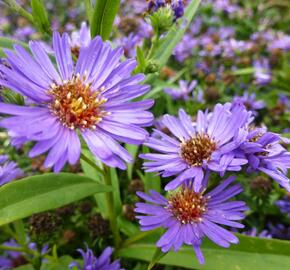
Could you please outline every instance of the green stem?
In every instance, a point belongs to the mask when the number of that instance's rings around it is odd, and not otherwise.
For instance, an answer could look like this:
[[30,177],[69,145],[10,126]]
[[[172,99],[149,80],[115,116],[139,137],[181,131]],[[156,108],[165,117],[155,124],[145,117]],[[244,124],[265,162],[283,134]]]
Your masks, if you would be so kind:
[[13,11],[19,14],[24,17],[29,21],[34,24],[33,16],[19,5],[15,0],[3,0],[3,2],[7,4],[10,8]]
[[123,243],[121,248],[127,247],[151,235],[152,234],[157,233],[155,232],[159,230],[157,229],[149,231],[145,232],[142,232],[129,238],[125,241]]
[[[111,231],[112,231],[114,239],[114,244],[117,249],[120,245],[121,239],[117,223],[117,218],[114,205],[114,201],[113,192],[107,192],[105,193],[106,199],[106,203],[107,201],[109,219]],[[109,168],[105,166],[104,169],[104,180],[106,185],[111,186],[112,186],[111,176]]]
[[14,247],[10,246],[0,245],[0,250],[6,250],[11,251],[22,252],[32,254],[34,254],[34,252],[28,249],[21,247]]
[[101,168],[96,165],[94,161],[93,161],[85,155],[82,152],[81,157],[81,159],[87,163],[89,165],[99,172],[100,174],[104,176],[104,172]]
[[146,58],[146,60],[150,60],[153,56],[155,52],[159,45],[159,34],[157,31],[152,41],[152,44],[150,49]]

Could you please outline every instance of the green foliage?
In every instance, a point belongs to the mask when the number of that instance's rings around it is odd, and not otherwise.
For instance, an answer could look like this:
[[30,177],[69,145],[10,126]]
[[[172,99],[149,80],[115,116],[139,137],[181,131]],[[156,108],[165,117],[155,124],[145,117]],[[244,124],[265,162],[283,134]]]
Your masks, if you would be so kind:
[[69,256],[65,256],[58,258],[42,265],[41,270],[66,270],[68,269],[68,265],[73,261],[75,261]]
[[31,0],[31,4],[33,19],[34,17],[34,22],[37,27],[42,33],[46,33],[51,34],[50,24],[48,18],[48,17],[45,6],[43,0]]
[[[239,235],[240,243],[237,245],[233,245],[227,249],[219,247],[206,240],[202,246],[202,250],[205,256],[206,261],[204,265],[200,265],[195,257],[195,255],[192,247],[185,247],[177,252],[171,252],[165,255],[159,262],[163,264],[183,267],[191,269],[216,270],[234,270],[265,269],[269,270],[288,269],[290,262],[290,243],[287,241],[250,237],[243,235]],[[121,249],[118,253],[119,256],[127,258],[131,258],[150,262],[156,251],[156,247],[155,242],[159,236],[155,235],[155,239],[135,243]]]
[[81,199],[96,193],[113,191],[111,187],[104,186],[89,178],[75,174],[64,173],[54,174],[46,174],[28,177],[21,180],[15,181],[5,185],[0,188],[0,225],[6,224],[13,221],[30,216],[33,214],[57,208]]
[[202,0],[192,0],[187,7],[184,15],[181,19],[176,22],[180,24],[178,28],[176,25],[173,25],[167,34],[164,39],[162,39],[159,47],[156,52],[153,59],[157,60],[161,67],[165,65],[172,54],[172,52],[177,44],[182,38],[193,19],[194,16],[201,1]]
[[120,4],[120,0],[96,0],[96,2],[93,14],[91,20],[91,33],[92,37],[99,35],[104,39],[102,40],[107,40],[109,37],[112,30],[114,20],[119,8]]
[[27,44],[20,41],[9,38],[4,37],[0,37],[0,57],[5,57],[5,53],[4,53],[3,49],[12,49],[14,45],[14,44],[18,44],[25,48],[26,49],[28,49],[28,45]]

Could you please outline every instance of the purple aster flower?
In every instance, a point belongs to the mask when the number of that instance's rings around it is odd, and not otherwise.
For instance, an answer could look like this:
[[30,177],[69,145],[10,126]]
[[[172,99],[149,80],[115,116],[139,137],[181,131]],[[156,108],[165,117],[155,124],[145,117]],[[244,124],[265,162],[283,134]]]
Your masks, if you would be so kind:
[[174,14],[175,19],[177,19],[183,16],[184,12],[185,4],[186,6],[187,1],[183,0],[148,0],[148,11],[151,12],[155,12],[160,8],[165,7],[167,6],[171,8]]
[[279,95],[278,101],[281,106],[282,104],[282,107],[286,109],[287,112],[290,111],[290,101],[288,96],[283,94],[279,94],[278,97]]
[[[5,251],[4,256],[0,256],[0,270],[8,270],[13,269],[18,266],[27,264],[28,261],[27,261],[24,253],[16,251]],[[12,247],[20,247],[14,239],[12,239],[2,244],[5,246]],[[28,244],[28,248],[33,251],[37,251],[37,247],[36,243],[32,242]],[[48,245],[44,245],[41,249],[40,253],[42,254],[40,255],[45,255],[48,251]]]
[[247,163],[246,158],[235,158],[234,150],[243,142],[243,133],[241,137],[239,131],[245,124],[248,120],[249,114],[245,109],[243,105],[238,105],[233,106],[229,102],[223,105],[218,104],[214,107],[214,111],[210,114],[207,112],[198,111],[196,124],[192,122],[190,117],[183,110],[179,110],[179,118],[169,115],[165,115],[162,120],[167,129],[171,132],[174,137],[169,136],[158,130],[153,131],[161,138],[151,137],[146,141],[145,145],[161,153],[147,153],[140,156],[148,161],[143,164],[147,172],[159,172],[165,177],[176,175],[178,176],[168,184],[164,189],[169,190],[174,189],[188,179],[195,179],[194,184],[195,191],[199,190],[201,186],[205,171],[208,170],[218,172],[222,175],[226,171],[239,171],[242,165]]
[[232,2],[228,0],[215,0],[211,2],[213,2],[214,8],[216,10],[225,12],[230,14],[236,12],[240,9],[238,5],[230,3]]
[[177,252],[183,244],[192,245],[200,263],[204,264],[204,258],[200,248],[203,238],[207,237],[219,246],[225,247],[229,247],[231,243],[238,244],[238,238],[233,234],[222,227],[222,225],[238,228],[243,228],[244,226],[236,221],[244,218],[243,212],[248,209],[243,201],[227,201],[241,192],[242,188],[239,184],[231,185],[235,177],[230,177],[207,194],[203,188],[198,192],[194,191],[191,181],[184,185],[178,190],[171,193],[167,199],[155,191],[150,191],[150,195],[140,192],[136,193],[140,197],[150,203],[137,203],[135,212],[144,215],[138,215],[137,218],[141,226],[142,231],[150,230],[161,227],[168,229],[157,242],[157,246],[161,248],[163,252],[167,252],[172,249]]
[[193,95],[194,100],[195,100],[200,103],[204,104],[205,102],[204,95],[204,91],[200,88],[199,88],[196,93],[197,94]]
[[279,184],[287,190],[290,191],[290,186],[289,181],[290,181],[287,177],[287,171],[290,166],[290,154],[281,144],[281,140],[288,144],[288,140],[283,138],[279,135],[271,132],[267,132],[265,129],[257,128],[252,130],[248,131],[247,137],[245,141],[240,145],[240,151],[245,155],[248,160],[248,172],[257,171],[263,172],[268,175],[272,178]]
[[270,83],[272,79],[270,67],[268,59],[264,58],[259,60],[254,61],[254,63],[253,65],[255,69],[255,75],[254,73],[255,79],[255,83],[259,85],[266,85]]
[[287,215],[290,219],[290,196],[286,196],[284,199],[280,200],[277,201],[276,204],[280,209],[282,213],[287,214]]
[[1,155],[0,158],[0,186],[9,182],[13,180],[22,176],[23,176],[23,171],[19,168],[18,167],[16,163],[11,161],[8,161],[8,157],[5,155]]
[[108,246],[98,258],[95,257],[92,250],[87,248],[87,251],[81,250],[83,249],[78,249],[79,253],[83,256],[84,264],[82,268],[78,263],[72,263],[68,266],[71,268],[75,266],[76,266],[81,270],[125,270],[120,267],[120,262],[121,261],[117,260],[111,263],[111,257],[113,250],[113,249],[109,247]]
[[289,51],[290,49],[290,36],[288,35],[283,35],[279,37],[278,38],[273,40],[269,45],[269,49],[272,50],[279,49],[285,51]]
[[259,234],[257,228],[253,227],[252,229],[242,232],[242,234],[247,235],[252,237],[267,238],[272,238],[271,234],[266,230],[262,230]]
[[81,25],[81,27],[79,31],[76,31],[72,32],[71,36],[70,45],[73,51],[74,48],[78,48],[78,50],[82,47],[87,47],[89,46],[91,41],[91,37],[90,30],[87,25],[86,22],[82,22]]
[[188,100],[190,94],[196,86],[198,81],[194,80],[192,82],[188,82],[184,80],[179,80],[179,88],[166,88],[163,90],[175,100]]
[[256,94],[254,93],[249,94],[248,92],[244,92],[243,96],[235,96],[233,99],[233,103],[237,102],[240,103],[244,104],[245,107],[255,115],[257,115],[256,109],[257,110],[259,110],[265,107],[265,103],[263,101],[257,100],[256,99]]
[[190,34],[186,33],[183,37],[183,38],[177,45],[174,50],[174,53],[173,53],[177,61],[182,62],[186,59],[192,56],[194,48],[197,47],[198,41],[197,39],[193,38]]
[[177,19],[183,16],[184,14],[184,10],[185,6],[184,2],[186,1],[182,0],[172,0],[171,7],[174,13],[175,18]]
[[48,167],[54,167],[55,172],[59,172],[66,163],[75,164],[80,157],[81,147],[78,132],[82,136],[92,153],[105,164],[112,167],[126,168],[125,162],[132,162],[131,156],[117,141],[132,144],[140,144],[146,139],[148,134],[142,127],[151,125],[153,118],[152,113],[145,111],[152,106],[154,101],[150,100],[131,102],[131,101],[149,91],[149,86],[138,84],[145,78],[142,74],[130,75],[136,66],[136,60],[119,61],[124,52],[120,48],[112,49],[108,43],[102,41],[100,37],[93,39],[88,47],[81,48],[77,63],[73,63],[70,48],[68,34],[61,36],[55,32],[53,36],[53,46],[57,70],[42,47],[36,41],[29,44],[33,57],[31,57],[25,49],[18,45],[14,46],[15,52],[6,49],[7,61],[12,68],[1,65],[0,70],[4,75],[4,79],[0,80],[0,84],[13,90],[27,97],[34,102],[33,106],[19,106],[10,104],[0,103],[0,112],[14,116],[0,120],[0,126],[9,130],[9,134],[13,139],[14,144],[22,144],[29,141],[35,141],[36,143],[28,155],[34,157],[48,152],[44,165]]
[[21,28],[17,28],[14,34],[14,36],[16,39],[23,40],[29,39],[32,35],[36,33],[36,31],[33,27],[29,26],[25,26]]
[[285,240],[290,240],[290,226],[287,226],[283,224],[278,224],[272,225],[274,224],[268,224],[269,229],[272,236],[274,238]]
[[130,33],[127,37],[123,37],[119,40],[117,40],[117,43],[121,46],[122,46],[124,51],[124,55],[129,58],[132,58],[136,56],[136,50],[137,46],[141,44],[142,40],[142,39],[140,36],[133,33]]

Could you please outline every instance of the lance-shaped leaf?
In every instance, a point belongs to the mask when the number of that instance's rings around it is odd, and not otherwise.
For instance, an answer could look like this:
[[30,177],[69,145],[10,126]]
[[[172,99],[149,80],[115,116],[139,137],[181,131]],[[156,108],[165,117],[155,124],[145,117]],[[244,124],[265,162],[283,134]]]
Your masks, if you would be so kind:
[[96,2],[93,14],[91,20],[91,33],[92,37],[99,35],[104,39],[102,40],[107,40],[109,37],[112,30],[114,20],[117,13],[119,9],[120,4],[120,0],[96,0]]
[[[191,269],[212,270],[226,270],[247,270],[251,269],[262,270],[266,270],[288,269],[290,264],[290,241],[285,241],[273,239],[266,239],[251,237],[243,235],[238,235],[240,243],[229,248],[222,248],[207,240],[205,240],[201,248],[205,258],[205,265],[199,265],[192,247],[188,246],[182,248],[177,252],[170,252],[158,261],[162,264]],[[145,238],[141,241],[127,245],[118,251],[118,256],[151,262],[156,250],[156,246],[155,244],[160,234],[154,232],[151,236],[147,234]],[[133,237],[138,239],[138,235]],[[130,242],[130,239],[126,241]]]
[[31,3],[32,13],[34,20],[35,24],[41,32],[46,33],[51,33],[50,24],[48,18],[48,17],[44,3],[42,0],[32,0]]
[[104,192],[108,192],[112,191],[112,188],[101,184],[89,178],[75,174],[65,173],[55,174],[49,173],[47,174],[33,176],[6,184],[0,188],[0,225],[6,224],[16,220],[30,216],[33,214],[61,207],[68,204],[94,194]]

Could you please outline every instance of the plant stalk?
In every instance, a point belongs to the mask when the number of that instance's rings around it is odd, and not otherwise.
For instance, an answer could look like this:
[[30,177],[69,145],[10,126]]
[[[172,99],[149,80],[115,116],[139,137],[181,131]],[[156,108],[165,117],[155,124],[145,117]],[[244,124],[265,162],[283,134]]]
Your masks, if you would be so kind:
[[[117,248],[120,246],[121,240],[121,239],[117,223],[117,218],[114,205],[114,199],[113,192],[107,192],[106,194],[105,192],[106,200],[107,204],[109,213],[108,212],[109,217],[110,227],[113,234],[115,248]],[[109,168],[105,166],[104,169],[104,180],[106,185],[108,186],[112,186],[112,184],[110,172]]]

